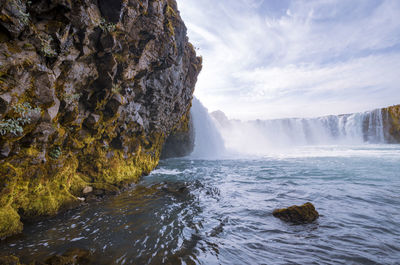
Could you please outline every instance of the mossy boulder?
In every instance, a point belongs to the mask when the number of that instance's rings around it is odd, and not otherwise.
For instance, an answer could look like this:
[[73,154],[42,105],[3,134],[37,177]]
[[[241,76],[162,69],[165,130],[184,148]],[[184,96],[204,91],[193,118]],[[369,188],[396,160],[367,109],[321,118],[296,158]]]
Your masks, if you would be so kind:
[[282,220],[286,222],[297,224],[311,223],[312,222],[319,218],[319,214],[316,210],[313,204],[309,202],[306,203],[300,206],[293,206],[286,208],[281,209],[277,209],[273,211],[273,216]]

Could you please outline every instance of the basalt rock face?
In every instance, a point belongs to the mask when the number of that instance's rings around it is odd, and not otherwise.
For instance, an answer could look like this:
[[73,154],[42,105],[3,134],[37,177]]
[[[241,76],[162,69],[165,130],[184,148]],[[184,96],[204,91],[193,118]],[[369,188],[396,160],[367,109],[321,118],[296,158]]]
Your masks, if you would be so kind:
[[193,152],[195,143],[195,132],[192,117],[189,112],[188,115],[184,116],[180,123],[172,132],[167,138],[163,146],[161,155],[161,159],[189,156]]
[[0,238],[20,232],[22,228],[20,218],[54,214],[62,207],[78,202],[84,188],[88,186],[102,190],[115,190],[149,172],[157,165],[165,137],[178,128],[188,116],[195,84],[201,67],[201,62],[187,38],[185,26],[180,17],[175,0],[83,0],[79,1],[51,0],[24,1],[20,0],[0,0]]

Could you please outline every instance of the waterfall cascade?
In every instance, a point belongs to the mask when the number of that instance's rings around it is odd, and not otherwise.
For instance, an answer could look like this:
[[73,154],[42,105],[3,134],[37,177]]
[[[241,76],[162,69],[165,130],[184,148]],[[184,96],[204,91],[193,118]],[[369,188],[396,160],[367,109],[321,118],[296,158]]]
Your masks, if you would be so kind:
[[216,158],[221,156],[225,152],[224,142],[219,130],[217,129],[216,124],[213,118],[209,115],[208,111],[201,103],[198,99],[194,98],[192,104],[191,115],[192,115],[195,132],[195,145],[194,150],[192,154],[193,157],[204,158]]
[[267,148],[274,148],[309,145],[328,145],[347,144],[349,145],[367,143],[385,143],[384,120],[381,109],[368,112],[333,116],[335,115],[314,118],[298,118],[267,120],[259,120],[244,122],[236,120],[227,120],[225,116],[223,119],[220,112],[212,114],[218,122],[218,127],[223,137],[227,149],[243,152],[247,151],[251,153],[255,150]]

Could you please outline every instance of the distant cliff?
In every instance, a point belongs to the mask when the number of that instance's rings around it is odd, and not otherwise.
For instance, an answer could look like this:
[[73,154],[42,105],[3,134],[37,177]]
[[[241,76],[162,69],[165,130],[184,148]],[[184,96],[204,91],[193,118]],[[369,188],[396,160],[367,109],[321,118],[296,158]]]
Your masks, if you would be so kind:
[[103,191],[114,191],[148,173],[157,165],[164,140],[170,133],[178,128],[188,129],[187,123],[195,84],[201,67],[201,58],[196,57],[193,47],[188,41],[185,26],[180,17],[175,0],[83,0],[79,1],[51,0],[26,1],[18,0],[0,0],[0,238],[20,232],[22,228],[21,218],[55,214],[62,207],[78,202],[85,188]]
[[386,108],[383,108],[382,111],[383,122],[386,140],[390,143],[400,143],[400,105],[397,105]]

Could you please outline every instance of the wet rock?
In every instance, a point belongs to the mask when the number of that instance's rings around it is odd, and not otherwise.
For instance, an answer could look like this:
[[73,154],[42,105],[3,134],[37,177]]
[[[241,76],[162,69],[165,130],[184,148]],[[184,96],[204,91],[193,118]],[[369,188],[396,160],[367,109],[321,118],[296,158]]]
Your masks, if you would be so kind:
[[277,209],[273,211],[273,216],[282,220],[286,222],[297,224],[310,223],[314,221],[319,217],[319,213],[316,210],[313,204],[309,202],[306,203],[300,206],[293,206],[286,208],[281,209]]
[[105,191],[101,189],[96,189],[94,192],[95,195],[97,196],[101,196],[105,194]]
[[167,138],[163,146],[161,157],[161,159],[164,159],[178,157],[182,157],[190,155],[193,151],[194,147],[195,133],[192,119],[189,113],[187,117],[184,118],[178,128],[173,131]]
[[83,189],[82,193],[85,194],[87,194],[93,192],[93,188],[91,186],[87,186]]
[[0,264],[3,265],[21,265],[20,260],[19,262],[19,258],[16,257],[11,255],[12,256],[0,256]]
[[86,250],[78,249],[72,249],[61,255],[56,255],[46,259],[45,264],[50,265],[78,265],[90,264],[91,260],[90,252]]

